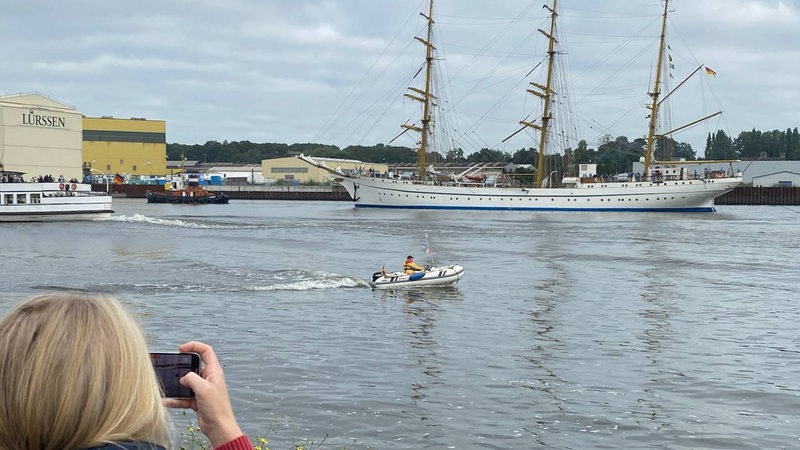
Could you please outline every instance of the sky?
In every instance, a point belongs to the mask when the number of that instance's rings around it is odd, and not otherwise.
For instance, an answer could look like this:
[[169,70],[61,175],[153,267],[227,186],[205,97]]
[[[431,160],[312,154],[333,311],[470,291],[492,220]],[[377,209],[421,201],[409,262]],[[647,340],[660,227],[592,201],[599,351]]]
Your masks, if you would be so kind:
[[[74,106],[86,116],[140,117],[166,121],[168,143],[201,144],[208,140],[329,144],[337,146],[387,144],[413,146],[417,139],[411,132],[398,137],[401,123],[419,121],[418,105],[402,96],[424,59],[423,46],[413,40],[423,32],[426,0],[145,0],[122,2],[83,0],[68,2],[0,0],[3,42],[0,49],[0,95],[37,92]],[[674,85],[699,66],[713,68],[715,77],[702,70],[675,93],[673,109],[664,114],[676,127],[719,109],[725,113],[672,137],[689,144],[702,156],[706,135],[720,128],[733,138],[743,131],[785,129],[800,126],[800,0],[674,0],[670,6],[668,33]],[[449,139],[467,154],[484,147],[508,151],[539,145],[528,130],[503,140],[519,129],[518,121],[536,116],[535,98],[524,91],[541,71],[546,42],[537,29],[547,27],[545,0],[435,0],[438,88],[437,103],[448,111],[435,126],[455,130]],[[595,148],[607,135],[640,138],[647,132],[647,99],[663,7],[660,0],[559,0],[560,62],[569,91],[563,102],[575,111],[555,117]]]

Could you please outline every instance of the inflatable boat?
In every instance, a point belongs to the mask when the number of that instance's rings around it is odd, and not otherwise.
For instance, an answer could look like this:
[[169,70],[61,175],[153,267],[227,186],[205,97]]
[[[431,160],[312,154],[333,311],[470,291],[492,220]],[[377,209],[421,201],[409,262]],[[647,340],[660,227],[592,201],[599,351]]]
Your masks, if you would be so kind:
[[446,266],[432,267],[425,266],[425,270],[408,274],[404,272],[387,272],[383,269],[373,274],[371,284],[374,289],[398,288],[402,287],[421,286],[444,285],[455,283],[463,277],[464,273],[464,269],[462,265],[455,264]]

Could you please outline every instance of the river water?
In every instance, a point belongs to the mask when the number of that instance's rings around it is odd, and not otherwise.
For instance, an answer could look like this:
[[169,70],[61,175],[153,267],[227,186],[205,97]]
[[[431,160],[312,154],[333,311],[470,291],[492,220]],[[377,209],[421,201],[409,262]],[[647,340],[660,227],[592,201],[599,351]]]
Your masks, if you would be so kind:
[[[170,350],[191,338],[213,344],[223,362],[237,415],[248,435],[266,434],[272,449],[286,448],[307,438],[322,448],[380,449],[509,448],[587,449],[596,448],[748,449],[800,447],[800,339],[797,300],[800,208],[728,205],[711,214],[470,212],[355,209],[349,202],[232,201],[229,205],[150,205],[140,199],[115,199],[113,220],[94,223],[3,224],[0,229],[3,244],[1,310],[29,296],[61,289],[118,296],[141,320],[153,349]],[[399,270],[407,253],[424,263],[426,240],[437,262],[463,264],[467,274],[455,287],[393,291],[373,291],[365,281],[382,265]],[[176,423],[183,428],[188,417],[176,414]]]

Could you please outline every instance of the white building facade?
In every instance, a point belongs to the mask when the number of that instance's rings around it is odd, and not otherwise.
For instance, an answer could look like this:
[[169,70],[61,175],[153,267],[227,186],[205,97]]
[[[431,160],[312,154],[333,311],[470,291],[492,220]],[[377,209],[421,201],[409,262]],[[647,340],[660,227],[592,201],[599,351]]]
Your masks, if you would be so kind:
[[5,170],[23,172],[26,180],[43,175],[51,175],[57,179],[61,174],[67,179],[74,178],[80,180],[82,176],[82,114],[77,111],[75,107],[52,99],[40,94],[33,93],[10,96],[0,96],[0,163]]
[[771,173],[753,177],[752,181],[753,187],[795,187],[800,186],[800,173],[788,171],[781,171],[779,172]]

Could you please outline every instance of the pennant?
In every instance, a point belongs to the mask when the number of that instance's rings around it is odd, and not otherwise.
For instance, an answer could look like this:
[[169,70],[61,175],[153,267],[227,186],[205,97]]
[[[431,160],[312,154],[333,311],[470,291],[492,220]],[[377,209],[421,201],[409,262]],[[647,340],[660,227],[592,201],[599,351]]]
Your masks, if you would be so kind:
[[428,233],[425,233],[424,251],[426,256],[426,260],[432,265],[435,264],[432,247],[430,246],[429,241],[429,237]]
[[715,71],[710,68],[706,66],[705,69],[707,75],[716,76],[717,74]]

